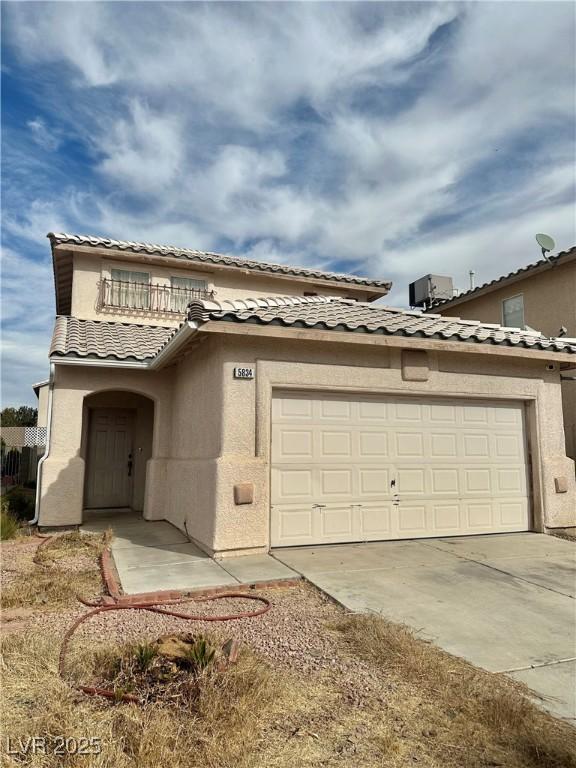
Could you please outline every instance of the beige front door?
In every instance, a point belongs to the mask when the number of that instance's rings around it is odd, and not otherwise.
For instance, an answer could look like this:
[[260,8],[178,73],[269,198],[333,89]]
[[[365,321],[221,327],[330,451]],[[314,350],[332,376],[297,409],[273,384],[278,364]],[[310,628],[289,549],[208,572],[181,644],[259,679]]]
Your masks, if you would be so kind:
[[523,408],[520,402],[475,401],[397,397],[378,399],[369,397],[287,394],[273,398],[272,411],[271,482],[271,545],[276,546],[445,536],[529,530],[529,502]]
[[87,508],[131,507],[132,499],[133,469],[133,429],[134,413],[131,409],[92,409],[90,418],[86,474],[86,492],[85,504]]

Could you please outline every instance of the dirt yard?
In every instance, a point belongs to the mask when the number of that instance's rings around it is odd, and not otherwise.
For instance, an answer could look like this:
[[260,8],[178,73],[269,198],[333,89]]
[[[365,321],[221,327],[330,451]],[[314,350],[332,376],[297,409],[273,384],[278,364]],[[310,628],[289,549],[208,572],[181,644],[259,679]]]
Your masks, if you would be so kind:
[[[504,766],[508,768],[576,768],[575,729],[538,709],[525,696],[523,687],[506,678],[479,670],[417,638],[406,629],[373,616],[350,616],[310,586],[272,589],[261,593],[273,603],[270,611],[262,616],[225,623],[194,622],[137,611],[104,612],[81,626],[72,643],[66,666],[66,681],[58,675],[58,654],[66,627],[90,609],[77,602],[76,593],[94,601],[102,591],[97,560],[104,541],[72,534],[44,546],[37,563],[33,562],[39,539],[16,540],[2,543],[2,723],[3,766],[84,766],[88,768],[155,768],[160,765],[186,768],[255,768],[417,766],[432,768]],[[200,633],[216,648],[232,637],[242,642],[239,660],[227,669],[191,677],[186,689],[194,695],[182,698],[160,696],[143,704],[109,700],[80,693],[73,684],[93,684],[102,680],[105,659],[130,656],[138,644],[152,643],[165,634]],[[183,610],[211,614],[253,609],[247,600],[237,599],[188,605]]]

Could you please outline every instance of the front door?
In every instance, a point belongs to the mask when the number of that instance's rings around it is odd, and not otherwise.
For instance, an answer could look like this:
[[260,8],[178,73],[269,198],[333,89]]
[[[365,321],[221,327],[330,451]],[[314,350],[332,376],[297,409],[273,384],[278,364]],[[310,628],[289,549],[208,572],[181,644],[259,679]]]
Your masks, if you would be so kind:
[[110,409],[92,409],[89,430],[86,476],[86,495],[85,504],[87,508],[130,507],[132,502],[133,460],[133,432],[134,410],[112,408]]

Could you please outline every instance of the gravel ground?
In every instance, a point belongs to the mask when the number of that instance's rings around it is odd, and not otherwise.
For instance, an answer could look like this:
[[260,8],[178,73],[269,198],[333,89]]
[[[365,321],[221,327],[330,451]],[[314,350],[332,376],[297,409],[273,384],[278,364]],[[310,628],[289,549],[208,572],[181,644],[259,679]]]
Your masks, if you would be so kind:
[[[381,680],[377,691],[372,683],[373,673],[370,667],[357,659],[347,658],[335,650],[336,635],[329,627],[346,612],[313,587],[303,583],[294,587],[279,587],[252,593],[269,599],[272,607],[266,614],[252,618],[221,622],[189,621],[139,610],[126,610],[97,614],[76,631],[73,643],[92,642],[105,644],[154,640],[165,634],[188,632],[208,634],[223,642],[231,636],[261,655],[272,665],[302,673],[324,672],[340,677],[351,698],[360,699],[363,691],[381,696]],[[19,630],[48,632],[56,637],[62,636],[73,620],[91,610],[79,604],[75,608],[54,610],[49,607],[33,612]],[[32,560],[37,544],[37,540],[2,545],[3,570],[10,579],[35,567]],[[175,610],[192,614],[217,615],[252,610],[259,607],[259,603],[241,598],[228,598],[205,602],[190,602],[177,606]],[[66,557],[61,566],[69,570],[83,570],[96,563],[84,554]]]
[[35,537],[24,537],[18,539],[2,542],[0,546],[0,581],[3,588],[12,582],[18,575],[35,567],[32,559],[41,540]]

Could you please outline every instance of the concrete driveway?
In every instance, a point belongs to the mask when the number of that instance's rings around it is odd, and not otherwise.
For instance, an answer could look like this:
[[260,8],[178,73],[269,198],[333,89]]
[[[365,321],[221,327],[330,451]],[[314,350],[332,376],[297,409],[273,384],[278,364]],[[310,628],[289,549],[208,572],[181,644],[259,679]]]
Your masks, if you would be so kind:
[[536,532],[466,537],[281,549],[273,551],[275,556],[352,611],[374,611],[396,622],[405,623],[450,652],[490,671],[503,672],[525,683],[545,699],[543,705],[558,716],[576,720],[576,544]]

